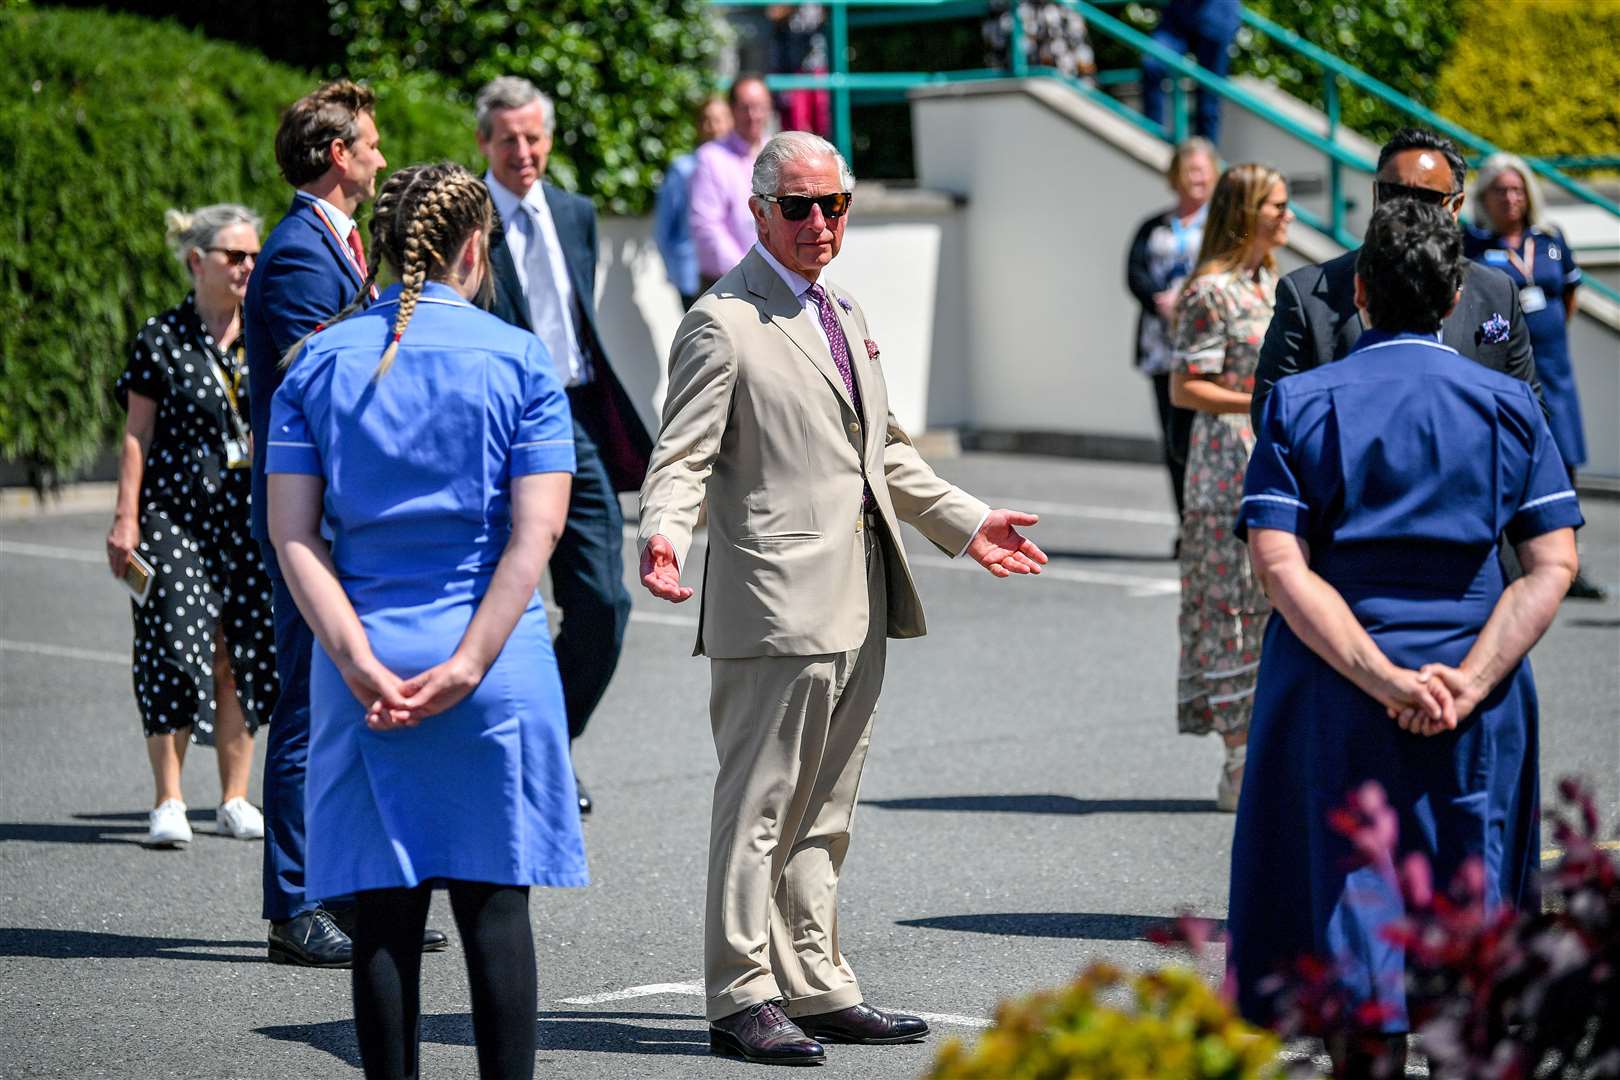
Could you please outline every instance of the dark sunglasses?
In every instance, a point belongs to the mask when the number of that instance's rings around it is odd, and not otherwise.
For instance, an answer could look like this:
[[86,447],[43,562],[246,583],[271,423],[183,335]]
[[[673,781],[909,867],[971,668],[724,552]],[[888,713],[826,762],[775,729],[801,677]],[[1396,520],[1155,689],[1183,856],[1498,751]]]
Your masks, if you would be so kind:
[[848,211],[852,198],[852,192],[838,192],[816,197],[801,195],[790,195],[780,196],[758,193],[758,197],[767,202],[778,204],[783,218],[790,221],[801,221],[808,218],[812,205],[820,207],[824,217],[829,220],[841,217]]
[[1431,189],[1412,186],[1393,181],[1376,181],[1376,192],[1380,202],[1387,201],[1398,198],[1409,198],[1432,205],[1446,207],[1462,195],[1462,191],[1442,192]]
[[222,254],[229,266],[235,267],[250,259],[256,260],[260,252],[229,248],[213,247],[205,247],[205,251]]

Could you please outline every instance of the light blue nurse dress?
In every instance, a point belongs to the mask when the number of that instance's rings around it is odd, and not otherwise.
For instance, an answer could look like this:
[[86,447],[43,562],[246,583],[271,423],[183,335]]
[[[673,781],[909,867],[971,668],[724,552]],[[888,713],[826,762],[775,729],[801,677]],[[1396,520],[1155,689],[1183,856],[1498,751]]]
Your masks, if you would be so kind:
[[[324,522],[337,572],[379,662],[404,678],[447,660],[463,636],[510,537],[510,479],[516,475],[574,471],[572,428],[567,398],[538,339],[478,309],[443,284],[428,283],[388,373],[373,378],[397,314],[398,285],[369,308],[311,338],[274,397],[267,449],[267,472],[312,474],[324,478]],[[515,885],[583,886],[588,880],[559,678],[543,605],[536,595],[478,688],[454,708],[410,728],[378,732],[366,728],[361,707],[318,642],[311,664],[311,728],[306,796],[307,892],[312,899],[448,879]]]
[[[1428,738],[1403,732],[1379,704],[1319,658],[1275,612],[1266,627],[1233,844],[1229,910],[1230,962],[1243,1015],[1261,1024],[1275,1020],[1275,978],[1309,955],[1334,961],[1337,982],[1354,1005],[1370,1007],[1385,1032],[1409,1031],[1403,951],[1383,934],[1404,909],[1388,868],[1358,864],[1349,841],[1331,828],[1328,815],[1365,781],[1380,783],[1399,821],[1398,855],[1422,852],[1443,888],[1468,858],[1481,861],[1486,903],[1538,911],[1538,700],[1528,658],[1520,662],[1455,730]],[[1247,475],[1236,531],[1271,528],[1297,534],[1309,544],[1311,568],[1337,590],[1379,648],[1396,664],[1413,670],[1430,661],[1458,665],[1473,645],[1504,589],[1497,538],[1516,543],[1584,521],[1551,433],[1527,384],[1467,360],[1432,337],[1369,330],[1342,361],[1283,379],[1267,401]]]

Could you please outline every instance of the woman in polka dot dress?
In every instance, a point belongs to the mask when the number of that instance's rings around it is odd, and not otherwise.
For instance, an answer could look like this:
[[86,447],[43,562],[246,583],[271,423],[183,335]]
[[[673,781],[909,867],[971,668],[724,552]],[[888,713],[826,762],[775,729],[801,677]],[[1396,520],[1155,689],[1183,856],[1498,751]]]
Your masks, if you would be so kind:
[[277,691],[269,586],[258,548],[249,535],[250,477],[240,307],[257,250],[259,219],[245,207],[216,204],[190,214],[168,211],[168,241],[193,278],[194,290],[178,306],[147,321],[138,333],[116,391],[128,414],[121,455],[117,510],[106,544],[111,571],[120,578],[134,550],[156,571],[145,605],[134,605],[133,683],[143,722],[156,791],[146,843],[155,847],[182,847],[192,838],[179,780],[189,740],[216,747],[222,795],[216,818],[219,833],[244,840],[263,837],[263,818],[246,799],[256,729],[271,713]]

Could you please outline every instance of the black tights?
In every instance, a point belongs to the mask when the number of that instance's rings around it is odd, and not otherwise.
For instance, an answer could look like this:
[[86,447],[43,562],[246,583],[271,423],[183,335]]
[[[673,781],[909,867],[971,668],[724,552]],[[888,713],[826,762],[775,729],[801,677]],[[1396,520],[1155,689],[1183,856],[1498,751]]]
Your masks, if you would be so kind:
[[[528,918],[528,888],[451,880],[447,886],[468,969],[479,1073],[482,1080],[532,1080],[536,1043],[537,983],[533,939]],[[383,889],[356,893],[352,983],[356,1028],[366,1080],[415,1080],[419,1072],[421,946],[432,890],[426,885],[413,889]]]

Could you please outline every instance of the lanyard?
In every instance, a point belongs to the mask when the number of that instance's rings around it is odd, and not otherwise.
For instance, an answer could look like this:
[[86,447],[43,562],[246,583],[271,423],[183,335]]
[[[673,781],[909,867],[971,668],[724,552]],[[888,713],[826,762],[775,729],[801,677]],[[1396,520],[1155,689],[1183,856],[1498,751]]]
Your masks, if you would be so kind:
[[1190,265],[1191,257],[1197,253],[1189,251],[1192,238],[1196,233],[1201,233],[1204,223],[1200,215],[1195,214],[1185,225],[1172,210],[1170,217],[1170,225],[1176,249],[1176,260],[1179,265]]
[[[335,226],[318,202],[312,199],[308,201],[312,209],[334,238],[348,263],[362,282],[366,279],[366,275],[361,269],[348,242],[348,238],[339,234]],[[380,295],[374,283],[369,290],[371,299],[375,300]]]
[[243,373],[244,350],[242,344],[237,344],[235,352],[236,363],[228,376],[214,351],[210,351],[210,367],[228,404],[231,423],[235,436],[240,439],[246,439],[246,425],[241,415],[239,394]]
[[1523,276],[1527,287],[1535,285],[1533,274],[1536,252],[1535,236],[1527,231],[1524,235],[1524,256],[1513,250],[1512,246],[1505,243],[1503,246],[1510,262]]

